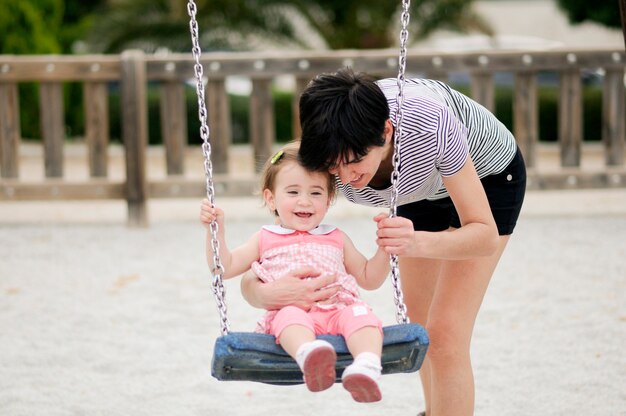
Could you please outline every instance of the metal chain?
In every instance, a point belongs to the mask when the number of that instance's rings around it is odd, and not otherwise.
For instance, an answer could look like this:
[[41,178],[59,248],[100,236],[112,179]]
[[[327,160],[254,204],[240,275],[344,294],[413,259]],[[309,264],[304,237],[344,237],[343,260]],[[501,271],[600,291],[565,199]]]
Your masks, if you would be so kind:
[[[402,131],[405,74],[406,66],[408,31],[408,25],[410,17],[410,0],[403,0],[402,5],[400,43],[399,68],[397,77],[398,93],[396,97],[397,106],[396,115],[396,127],[394,133],[394,152],[392,160],[393,170],[391,178],[392,188],[390,206],[390,217],[394,217],[397,215],[400,154]],[[396,319],[398,323],[408,323],[407,310],[403,297],[400,281],[400,275],[397,255],[392,255],[390,259],[391,273],[391,277],[394,290],[394,300],[396,308]]]
[[[196,16],[197,7],[193,0],[188,0],[188,13],[190,17],[190,31],[192,42],[192,53],[195,61],[194,70],[196,81],[196,90],[198,98],[199,118],[201,124],[200,133],[203,141],[202,150],[203,150],[207,197],[211,205],[214,206],[215,194],[213,181],[211,155],[211,146],[209,140],[209,128],[207,122],[207,112],[204,97],[203,67],[200,61],[201,52],[198,27]],[[410,0],[403,0],[402,5],[400,42],[399,70],[397,79],[398,83],[396,126],[394,137],[394,152],[392,163],[394,168],[391,179],[392,185],[392,192],[390,206],[390,216],[394,218],[397,214],[398,182],[399,176],[400,142],[402,131],[405,74],[407,49]],[[214,255],[213,260],[214,265],[212,285],[221,320],[221,329],[223,336],[230,331],[230,326],[227,316],[227,309],[225,301],[225,290],[223,284],[223,277],[224,269],[219,255],[218,226],[215,221],[210,224],[211,244]],[[398,323],[408,323],[406,304],[405,306],[399,278],[398,257],[392,254],[390,261],[392,281],[394,289],[394,300],[396,307],[396,318]]]
[[[194,70],[196,82],[196,89],[198,100],[198,111],[200,123],[200,134],[203,141],[202,149],[204,157],[204,165],[206,185],[206,193],[211,206],[215,206],[215,195],[212,170],[211,153],[211,146],[209,140],[210,133],[207,121],[207,113],[204,95],[203,67],[200,61],[201,51],[200,47],[198,26],[196,18],[197,7],[193,0],[189,0],[187,8],[190,19],[189,25],[192,43],[192,54],[195,61]],[[230,330],[230,326],[227,315],[227,309],[225,301],[225,289],[223,283],[224,268],[219,255],[218,226],[217,221],[212,221],[209,226],[211,237],[211,246],[213,253],[213,262],[214,266],[212,272],[213,275],[212,284],[213,293],[218,307],[221,321],[221,331],[222,335],[226,335]]]

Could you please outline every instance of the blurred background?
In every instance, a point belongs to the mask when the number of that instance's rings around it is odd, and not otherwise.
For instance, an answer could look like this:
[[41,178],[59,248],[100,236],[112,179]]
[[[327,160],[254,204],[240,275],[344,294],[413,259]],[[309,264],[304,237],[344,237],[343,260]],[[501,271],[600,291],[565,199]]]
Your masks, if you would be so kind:
[[[546,50],[565,47],[590,48],[624,47],[618,0],[599,0],[591,2],[580,0],[420,0],[411,2],[410,49],[437,51],[508,50]],[[188,53],[190,48],[187,2],[178,0],[24,0],[20,1],[0,0],[0,27],[4,28],[0,41],[0,54],[116,54],[128,49],[139,49],[159,56],[177,52]],[[199,0],[197,16],[203,51],[337,50],[395,48],[398,42],[400,1],[358,0],[258,0]],[[249,142],[249,101],[251,82],[248,78],[234,76],[227,79],[231,116],[233,144]],[[540,141],[553,141],[558,138],[555,124],[558,96],[558,73],[543,72],[539,75]],[[601,140],[601,72],[587,71],[583,74],[584,92],[584,141]],[[277,77],[273,83],[273,101],[276,114],[287,115],[275,119],[276,140],[280,142],[293,139],[291,123],[293,84],[291,77]],[[21,134],[24,140],[41,141],[37,85],[33,83],[20,83],[19,88]],[[69,82],[64,85],[66,140],[83,141],[85,127],[81,85]],[[511,129],[512,74],[496,74],[495,113]],[[148,87],[149,144],[160,144],[162,138],[157,87]],[[110,133],[112,143],[121,141],[119,86],[112,82],[109,89]],[[469,75],[465,73],[450,73],[448,82],[463,92],[469,92]],[[187,111],[188,144],[198,143],[196,111]],[[185,94],[189,108],[195,105],[195,91],[191,82]]]

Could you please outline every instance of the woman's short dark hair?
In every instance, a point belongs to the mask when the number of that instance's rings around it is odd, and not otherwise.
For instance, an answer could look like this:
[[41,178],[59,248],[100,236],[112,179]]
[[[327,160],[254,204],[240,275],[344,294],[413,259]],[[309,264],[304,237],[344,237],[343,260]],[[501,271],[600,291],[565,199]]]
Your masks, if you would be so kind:
[[343,68],[334,73],[317,75],[306,87],[299,100],[299,108],[302,133],[299,157],[303,166],[312,170],[327,170],[336,166],[339,161],[346,162],[354,158],[360,158],[366,155],[372,146],[382,146],[384,142],[383,134],[386,120],[389,119],[389,107],[386,98],[373,77],[363,73],[356,73],[350,68]]

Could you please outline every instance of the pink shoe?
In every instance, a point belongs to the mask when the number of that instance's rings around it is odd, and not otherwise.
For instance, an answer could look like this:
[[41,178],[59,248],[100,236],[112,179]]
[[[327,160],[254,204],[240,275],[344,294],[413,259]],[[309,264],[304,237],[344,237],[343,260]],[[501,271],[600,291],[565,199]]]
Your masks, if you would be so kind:
[[342,378],[342,383],[345,389],[351,393],[353,399],[358,402],[368,403],[380,401],[382,397],[377,380],[380,376],[380,367],[375,366],[371,363],[363,361],[359,361],[352,364],[345,369]]
[[336,362],[336,352],[330,343],[319,340],[311,342],[311,349],[305,352],[304,363],[302,367],[305,384],[310,391],[317,392],[325,390],[329,388],[334,384],[336,377],[336,372],[335,368]]

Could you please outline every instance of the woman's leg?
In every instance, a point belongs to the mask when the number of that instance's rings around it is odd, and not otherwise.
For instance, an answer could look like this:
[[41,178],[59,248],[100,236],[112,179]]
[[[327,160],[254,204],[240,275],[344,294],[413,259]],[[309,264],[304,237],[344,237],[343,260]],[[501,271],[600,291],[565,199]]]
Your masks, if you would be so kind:
[[429,355],[430,385],[430,412],[428,416],[452,415],[459,416],[473,416],[474,406],[474,382],[470,356],[470,344],[475,321],[490,280],[510,236],[501,236],[499,240],[499,248],[492,256],[459,261],[444,261],[441,272],[435,287],[426,324],[430,340]]
[[[437,260],[418,258],[399,258],[399,264],[401,273],[400,274],[404,299],[410,321],[418,323],[426,327],[428,319],[428,314],[438,278],[441,273],[443,263],[441,260]],[[430,415],[430,365],[429,354],[427,354],[423,362],[419,372],[423,390],[426,414]]]

